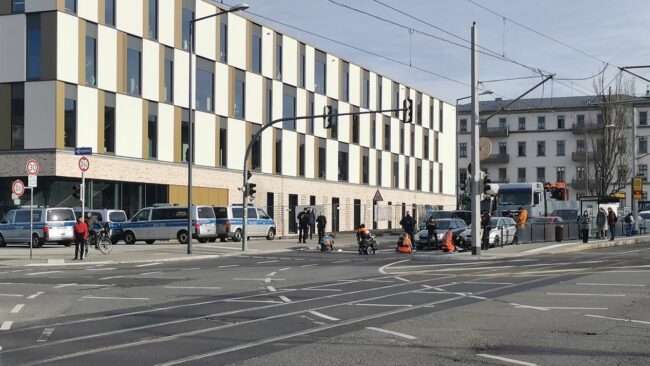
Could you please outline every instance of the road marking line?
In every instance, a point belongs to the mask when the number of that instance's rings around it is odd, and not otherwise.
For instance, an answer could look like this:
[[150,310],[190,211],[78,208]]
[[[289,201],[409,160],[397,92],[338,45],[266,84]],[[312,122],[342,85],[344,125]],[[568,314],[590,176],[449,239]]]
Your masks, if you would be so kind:
[[92,271],[102,271],[115,270],[118,268],[88,268],[85,270]]
[[237,280],[256,281],[263,281],[268,283],[272,281],[284,281],[284,279],[280,279],[276,278],[273,279],[269,278],[233,278],[233,280]]
[[298,289],[300,290],[317,291],[323,291],[340,292],[344,290],[339,289],[333,289],[315,288],[304,288],[302,289]]
[[140,276],[155,274],[159,274],[163,272],[159,271],[156,271],[154,272],[148,272],[139,274],[142,275]]
[[531,309],[544,311],[548,311],[549,309],[545,307],[539,307],[535,306],[525,305],[515,303],[511,303],[509,304],[515,307],[515,308],[522,309]]
[[44,293],[42,292],[36,292],[35,294],[29,295],[29,296],[25,298],[28,299],[33,299],[41,295],[42,294]]
[[153,263],[147,263],[134,266],[136,267],[145,267],[158,265],[162,264],[160,262],[157,262]]
[[96,299],[115,300],[138,300],[147,301],[151,299],[147,298],[137,298],[117,297],[109,297],[93,296],[89,295],[87,296],[83,296],[82,299]]
[[634,287],[645,287],[645,285],[641,284],[618,284],[598,283],[576,283],[576,285],[598,286],[615,286]]
[[272,286],[267,286],[267,289],[271,292],[277,292],[277,290]]
[[45,272],[40,272],[28,273],[25,275],[30,276],[45,274],[58,273],[63,271],[47,271]]
[[214,290],[221,289],[221,287],[209,287],[191,286],[164,286],[164,288],[171,289],[199,289]]
[[341,260],[333,262],[331,263],[335,264],[342,263],[351,262],[351,260],[347,259],[349,260]]
[[302,269],[303,268],[314,266],[318,266],[318,264],[308,264],[306,265],[301,265]]
[[621,318],[617,318],[602,316],[590,314],[583,314],[588,317],[589,317],[605,319],[611,320],[628,322],[635,323],[646,324],[650,325],[650,321],[645,321],[629,319]]
[[182,280],[187,279],[187,277],[173,276],[145,276],[147,277],[140,276],[136,276],[133,278],[140,278],[145,279],[143,278],[150,279],[165,279]]
[[20,294],[0,294],[0,297],[21,297],[24,295]]
[[353,305],[358,306],[366,306],[385,307],[411,307],[414,305],[408,304],[383,304],[363,303],[356,303]]
[[610,266],[605,268],[623,269],[638,268],[646,268],[650,267],[650,265],[634,265],[632,266]]
[[9,330],[11,327],[13,323],[13,321],[4,321],[0,326],[0,330]]
[[54,286],[55,290],[56,288],[60,288],[67,287],[77,285],[76,283],[71,283],[67,284],[60,284],[56,286]]
[[515,283],[509,282],[485,282],[475,281],[472,281],[468,282],[462,282],[465,284],[476,284],[493,285],[512,285]]
[[[650,273],[650,270],[610,270],[612,271],[598,272],[592,272],[595,273]],[[589,273],[588,271],[587,273]]]
[[604,307],[598,308],[600,307],[547,307],[547,309],[556,310],[606,310],[609,308]]
[[276,263],[280,261],[278,260],[270,260],[268,261],[261,261],[256,263],[259,264],[263,264],[272,263]]
[[279,298],[283,301],[287,303],[291,302],[291,300],[287,297],[283,295],[279,296]]
[[530,366],[537,366],[537,364],[533,363],[526,362],[508,358],[497,356],[486,354],[477,354],[477,356],[493,359],[499,360],[505,362],[519,365]]
[[468,297],[476,299],[485,300],[487,300],[487,298],[485,297],[473,295],[469,296]]
[[579,293],[559,293],[549,292],[551,293],[546,293],[546,295],[569,296],[594,296],[613,297],[624,297],[627,295],[623,294],[599,294]]
[[26,304],[18,304],[13,307],[13,309],[9,312],[12,313],[18,313],[22,310],[25,305]]
[[279,301],[269,300],[256,300],[238,299],[227,299],[223,301],[230,302],[237,302],[244,303],[248,302],[253,303],[266,303],[277,304],[281,304],[283,303]]
[[269,277],[273,276],[277,274],[277,272],[272,272],[268,274],[265,275],[268,277]]
[[100,278],[99,280],[107,280],[117,278],[122,278],[126,276],[119,275],[117,276],[112,276]]
[[411,282],[410,280],[397,276],[396,276],[393,278],[400,280],[404,282]]
[[373,330],[375,331],[389,334],[404,338],[411,340],[417,339],[416,337],[406,334],[398,332],[383,329],[374,327],[366,327],[366,329]]
[[43,332],[37,340],[37,342],[46,342],[54,331],[54,328],[45,328]]
[[218,268],[228,268],[233,267],[237,267],[240,265],[222,265],[217,267]]
[[393,283],[395,282],[390,280],[372,279],[367,279],[362,281],[369,282],[386,283]]
[[330,316],[314,310],[309,311],[310,314],[332,321],[339,321],[340,319]]
[[199,267],[195,267],[193,268],[181,269],[181,271],[187,271],[198,270],[202,269]]
[[285,271],[291,269],[291,267],[287,267],[279,269],[279,271]]

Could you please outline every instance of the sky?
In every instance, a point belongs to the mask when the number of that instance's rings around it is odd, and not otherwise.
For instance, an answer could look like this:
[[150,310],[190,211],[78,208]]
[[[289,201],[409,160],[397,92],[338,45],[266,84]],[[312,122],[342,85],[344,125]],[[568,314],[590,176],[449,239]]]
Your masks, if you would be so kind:
[[[498,97],[515,98],[543,79],[538,71],[556,74],[555,78],[532,92],[529,97],[577,96],[594,94],[593,76],[601,73],[606,84],[615,77],[622,66],[650,65],[650,24],[647,17],[650,12],[650,1],[643,0],[353,0],[243,0],[251,6],[243,15],[273,29],[308,43],[332,54],[453,104],[471,94],[470,53],[471,24],[476,21],[479,50],[485,53],[477,55],[480,86],[495,93],[482,96],[483,100]],[[637,95],[644,94],[649,83],[631,76]],[[634,70],[650,80],[650,68]],[[387,59],[339,44],[332,40],[383,56]],[[352,7],[385,20],[381,20],[343,6]],[[526,29],[522,25],[556,40],[552,40]],[[526,79],[506,81],[492,81],[521,77]],[[235,0],[225,0],[225,4],[234,5]],[[493,13],[476,5],[472,1],[498,14]],[[272,22],[279,21],[296,29]],[[406,14],[401,14],[387,5]]]

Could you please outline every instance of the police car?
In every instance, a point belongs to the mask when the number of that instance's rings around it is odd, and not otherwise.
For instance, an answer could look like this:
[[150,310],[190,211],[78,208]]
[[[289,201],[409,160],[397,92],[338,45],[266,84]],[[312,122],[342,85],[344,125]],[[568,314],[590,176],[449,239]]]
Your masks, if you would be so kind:
[[34,207],[32,212],[33,222],[32,231],[30,234],[30,208],[23,208],[12,210],[8,212],[0,223],[0,247],[4,247],[9,243],[31,243],[34,248],[42,247],[45,242],[52,242],[70,245],[74,239],[74,227],[76,218],[74,212],[71,208],[54,208]]
[[[239,242],[242,237],[243,213],[243,207],[240,205],[232,206],[217,206],[213,207],[215,213],[217,226],[217,235],[222,241],[226,241],[227,238],[231,238],[235,242]],[[265,237],[269,240],[273,240],[276,233],[276,223],[265,211],[259,208],[252,207],[248,207],[247,234],[248,237]]]
[[[186,244],[189,238],[187,227],[188,221],[187,219],[188,211],[187,207],[175,206],[160,204],[152,207],[144,208],[139,211],[128,221],[122,224],[122,238],[126,244],[133,244],[137,241],[144,241],[148,244],[152,244],[157,240],[170,240],[175,238],[181,243]],[[193,230],[192,237],[203,243],[216,238],[216,223],[213,209],[209,206],[192,206],[192,222]]]
[[[128,221],[125,211],[113,209],[85,209],[85,215],[89,213],[97,218],[101,226],[107,225],[108,227],[110,240],[115,244],[122,239],[122,224]],[[75,214],[77,218],[81,217],[81,209],[76,207]]]

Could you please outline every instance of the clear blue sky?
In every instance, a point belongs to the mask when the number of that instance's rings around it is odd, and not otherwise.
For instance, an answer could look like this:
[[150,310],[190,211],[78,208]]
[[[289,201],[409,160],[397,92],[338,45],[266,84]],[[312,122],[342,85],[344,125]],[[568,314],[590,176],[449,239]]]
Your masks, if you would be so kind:
[[[479,45],[524,64],[558,74],[558,78],[585,78],[597,73],[605,67],[601,60],[610,64],[605,73],[606,81],[611,80],[621,66],[650,64],[650,23],[647,16],[650,12],[650,1],[640,0],[517,0],[473,0],[483,6],[589,54],[585,55],[524,29],[510,21],[495,15],[465,0],[378,0],[465,39],[469,39],[472,21],[477,21]],[[254,13],[397,60],[469,84],[470,80],[470,50],[421,34],[426,33],[465,45],[465,42],[388,8],[373,0],[334,0],[339,3],[354,7],[399,24],[391,24],[337,5],[327,0],[243,0],[250,5],[248,17],[256,20]],[[379,58],[308,34],[257,18],[262,23],[353,62],[453,103],[456,99],[470,94],[470,88],[416,69]],[[537,75],[526,68],[479,54],[479,81]],[[593,80],[573,81],[575,91],[557,82],[550,83],[529,96],[538,97],[581,95],[593,92]],[[485,88],[492,90],[505,97],[515,97],[541,79],[532,79],[484,84]],[[647,82],[636,79],[636,94],[645,93]],[[409,31],[399,25],[416,30],[411,36],[412,54],[409,58]],[[650,79],[650,69],[638,72]],[[232,5],[234,0],[223,1]],[[570,81],[561,81],[570,86]]]

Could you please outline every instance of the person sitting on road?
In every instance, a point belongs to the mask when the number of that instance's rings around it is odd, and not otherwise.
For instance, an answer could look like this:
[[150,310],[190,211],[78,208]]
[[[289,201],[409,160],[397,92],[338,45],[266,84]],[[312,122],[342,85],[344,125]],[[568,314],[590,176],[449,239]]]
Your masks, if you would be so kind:
[[324,235],[322,240],[320,244],[321,244],[321,251],[335,251],[336,249],[334,245],[334,240],[332,236],[330,235]]
[[445,234],[442,239],[442,243],[441,248],[443,252],[449,252],[451,253],[456,252],[456,247],[453,241],[453,234],[450,228]]
[[407,233],[403,233],[401,237],[398,240],[396,251],[398,252],[405,253],[412,253],[413,249],[412,248],[412,244],[409,236]]

